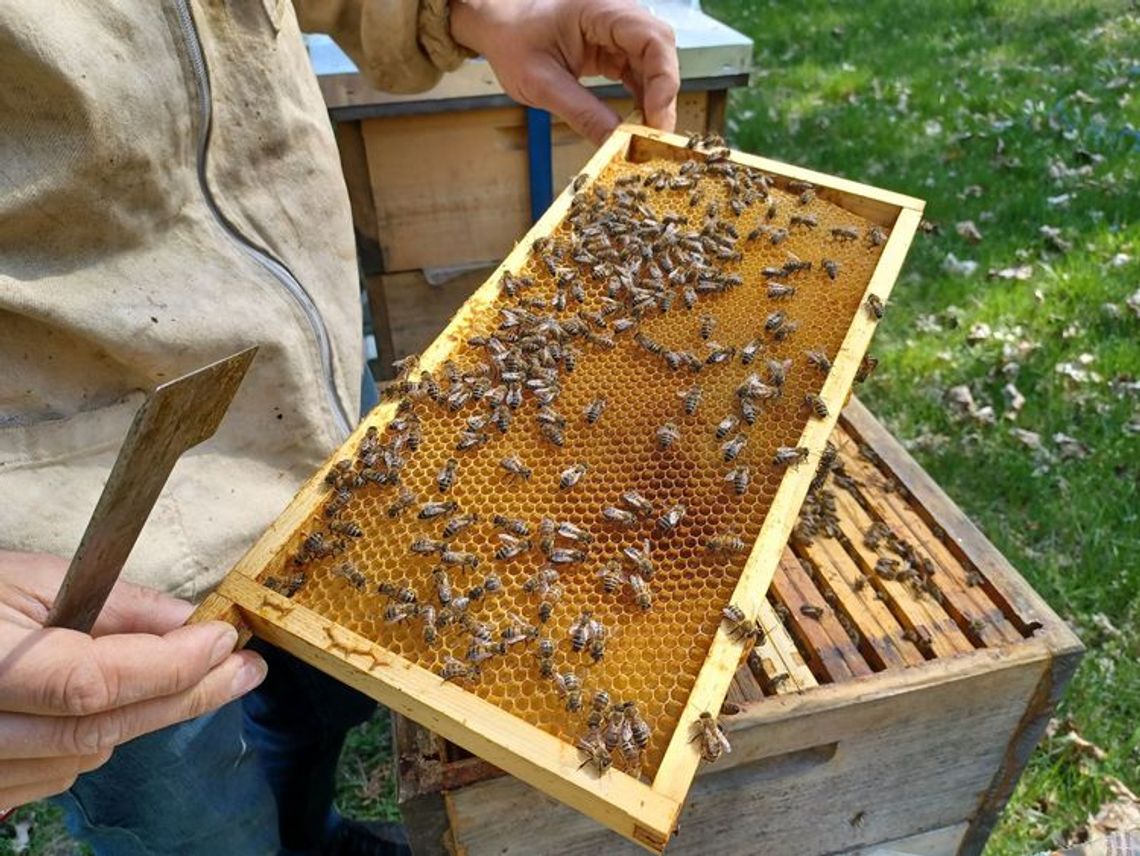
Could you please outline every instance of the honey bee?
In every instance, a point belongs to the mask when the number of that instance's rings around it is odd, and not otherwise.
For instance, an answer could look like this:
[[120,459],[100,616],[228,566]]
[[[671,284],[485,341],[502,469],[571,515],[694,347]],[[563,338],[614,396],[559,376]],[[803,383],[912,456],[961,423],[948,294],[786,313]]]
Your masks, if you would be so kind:
[[604,657],[607,638],[607,634],[604,628],[600,624],[598,629],[591,639],[589,645],[589,653],[593,662],[598,664]]
[[508,645],[532,641],[539,637],[539,630],[512,611],[509,616],[512,622],[501,631],[501,640]]
[[392,362],[392,367],[397,371],[397,380],[405,380],[417,366],[419,357],[413,354]]
[[763,640],[764,632],[757,622],[746,617],[742,609],[734,604],[730,604],[722,609],[722,618],[728,625],[728,633],[731,638],[737,641],[751,637],[758,642]]
[[478,664],[473,664],[469,666],[456,658],[447,655],[444,659],[444,663],[439,672],[439,676],[446,682],[464,679],[469,680],[477,678],[480,673]]
[[557,547],[551,550],[549,554],[549,558],[552,563],[559,564],[568,564],[581,563],[586,560],[586,554],[583,550],[567,548]]
[[686,513],[686,507],[682,504],[676,504],[667,510],[657,521],[657,527],[663,531],[670,531],[676,528]]
[[452,514],[458,509],[458,503],[452,500],[442,502],[429,502],[423,505],[417,515],[419,519],[433,519],[440,516]]
[[741,348],[741,363],[744,365],[750,365],[755,359],[762,347],[762,342],[758,339],[753,339]]
[[797,289],[793,286],[777,282],[769,282],[766,287],[768,297],[775,300],[778,299],[789,298],[795,295]]
[[701,757],[705,762],[712,763],[718,760],[726,753],[731,753],[731,746],[716,717],[707,711],[701,713],[697,723],[698,731],[690,742],[700,739],[700,751]]
[[722,444],[721,448],[724,461],[730,463],[736,460],[745,447],[747,442],[747,436],[742,433],[738,433],[730,440]]
[[566,710],[573,713],[579,712],[582,708],[582,693],[581,682],[577,675],[570,671],[555,674],[554,679],[560,694],[564,697]]
[[649,353],[655,355],[661,355],[664,350],[663,346],[650,338],[642,332],[638,332],[634,338],[636,343]]
[[644,750],[648,745],[651,739],[651,729],[643,718],[634,702],[628,702],[623,707],[624,716],[627,724],[629,725],[632,738],[638,748]]
[[821,265],[829,277],[832,281],[836,280],[839,274],[840,266],[838,262],[830,259],[823,259]]
[[443,566],[437,566],[432,571],[433,579],[435,583],[438,599],[441,605],[446,606],[452,602],[453,596],[451,582],[446,570]]
[[810,228],[815,228],[818,224],[818,219],[815,215],[809,214],[792,214],[789,219],[790,225],[798,225]]
[[807,393],[804,397],[804,401],[815,417],[821,419],[826,419],[829,415],[829,410],[825,402],[819,395],[812,393]]
[[900,564],[898,560],[887,557],[881,557],[877,560],[873,570],[875,574],[886,580],[892,580],[897,579],[900,575]]
[[690,286],[686,286],[682,291],[682,300],[686,307],[686,308],[690,310],[694,308],[698,300],[698,295],[695,289]]
[[820,350],[813,349],[805,351],[805,355],[808,363],[816,367],[822,374],[826,375],[831,370],[831,362],[827,355]]
[[775,199],[770,199],[766,212],[766,217],[770,220],[775,218],[778,213],[778,206]]
[[787,373],[793,362],[789,359],[782,360],[769,359],[766,362],[769,380],[773,386],[782,387],[786,381]]
[[656,432],[656,436],[658,447],[662,450],[667,450],[673,446],[680,438],[680,430],[673,422],[668,422],[658,428]]
[[687,390],[682,390],[677,393],[678,397],[683,399],[683,406],[684,412],[688,415],[693,415],[696,411],[700,403],[702,395],[702,390],[699,385],[695,385]]
[[769,233],[769,238],[770,242],[773,246],[777,246],[782,243],[788,238],[789,234],[788,230],[784,228],[777,228],[771,230]]
[[622,500],[626,505],[637,513],[644,517],[648,517],[652,515],[654,510],[653,505],[639,493],[636,491],[627,491],[622,494]]
[[853,592],[860,592],[867,586],[867,579],[862,576],[858,576],[851,585]]
[[747,492],[750,480],[750,468],[747,466],[738,466],[728,472],[725,477],[725,481],[731,482],[737,495],[742,495]]
[[605,712],[611,703],[609,693],[604,690],[598,690],[593,695],[591,701],[591,706],[592,710],[600,712]]
[[652,594],[648,584],[639,574],[631,574],[628,580],[635,602],[642,611],[650,611],[652,604]]
[[459,515],[449,519],[443,530],[442,535],[444,539],[449,539],[454,537],[467,528],[480,521],[480,516],[476,513],[468,513],[470,514]]
[[424,604],[418,609],[418,614],[422,622],[422,637],[425,644],[431,646],[438,640],[438,630],[436,622],[436,612],[434,607]]
[[267,577],[264,581],[265,587],[285,597],[290,598],[294,596],[306,582],[307,576],[304,572],[297,572],[285,580],[273,576]]
[[770,332],[774,332],[782,327],[786,320],[786,314],[780,309],[769,314],[766,319],[764,326],[766,331]]
[[588,180],[588,175],[585,173],[581,173],[575,177],[572,183],[572,190],[576,193],[582,190]]
[[819,621],[822,617],[824,613],[824,609],[819,606],[811,604],[802,604],[799,609],[800,613],[805,616],[813,619]]
[[977,571],[972,569],[967,571],[965,578],[966,585],[970,587],[975,587],[984,584],[984,577]]
[[546,567],[538,571],[530,577],[523,583],[522,587],[525,592],[533,594],[546,595],[556,588],[559,577],[558,571],[550,567]]
[[344,535],[348,537],[355,538],[363,537],[364,533],[362,529],[357,523],[350,521],[333,520],[328,525],[329,530],[334,533]]
[[748,547],[741,537],[732,533],[722,533],[715,536],[710,537],[704,540],[703,544],[708,551],[721,554],[738,553],[743,553],[748,551]]
[[446,565],[464,567],[472,569],[476,568],[479,564],[479,560],[477,556],[469,552],[450,550],[446,550],[440,555],[440,560]]
[[335,518],[339,517],[347,506],[351,499],[352,495],[350,490],[346,488],[338,488],[324,505],[323,510],[324,516],[328,518]]
[[418,537],[410,544],[410,551],[417,554],[426,555],[447,550],[449,545],[447,541],[433,539],[425,537]]
[[711,351],[705,361],[706,365],[716,365],[734,359],[737,349],[733,346],[723,346],[713,342],[705,343]]
[[539,604],[538,617],[541,623],[546,623],[551,617],[554,607],[553,601],[548,600],[544,600]]
[[717,319],[713,316],[709,314],[705,314],[701,316],[699,324],[699,335],[702,340],[706,340],[710,339],[717,325]]
[[496,551],[493,557],[499,561],[507,561],[518,557],[532,548],[532,542],[528,539],[521,539],[506,533],[499,533],[498,537],[502,544]]
[[601,397],[592,401],[586,408],[584,412],[584,417],[587,424],[592,425],[597,423],[605,409],[607,405],[607,398]]
[[612,760],[609,752],[603,744],[595,738],[580,737],[575,746],[585,754],[586,758],[579,767],[580,770],[588,765],[592,767],[599,776],[605,773],[612,765]]
[[495,526],[517,536],[524,537],[529,535],[531,530],[529,524],[522,520],[517,518],[510,518],[497,514],[493,516],[492,521]]
[[353,562],[345,561],[338,565],[333,571],[334,575],[346,580],[348,583],[358,590],[363,590],[368,582],[365,577],[359,570]]
[[585,649],[595,634],[594,629],[597,623],[593,620],[591,610],[583,609],[578,617],[571,625],[568,631],[571,647],[574,652],[580,652]]
[[647,580],[652,578],[654,571],[654,566],[649,556],[650,552],[650,542],[645,540],[642,547],[628,546],[622,548],[623,557],[633,566],[642,577]]
[[887,236],[883,229],[877,226],[871,228],[868,236],[871,246],[880,246],[886,242]]
[[384,615],[385,622],[389,624],[397,624],[415,616],[418,611],[415,604],[401,603],[391,603],[385,608]]
[[581,463],[576,463],[563,471],[560,476],[559,484],[560,490],[569,490],[579,483],[588,470],[588,465]]
[[758,409],[756,403],[750,398],[742,396],[739,400],[741,415],[747,425],[754,425],[758,417]]
[[877,358],[869,354],[865,354],[855,375],[855,382],[860,384],[866,382],[877,367],[879,362]]
[[620,565],[617,562],[611,561],[606,563],[598,573],[598,575],[602,582],[603,590],[608,594],[613,594],[620,590],[626,581],[625,577]]
[[458,460],[454,458],[449,458],[438,474],[437,479],[437,485],[440,492],[443,493],[447,492],[453,485],[457,476]]
[[634,526],[637,521],[636,515],[630,511],[611,506],[603,508],[602,513],[603,518],[608,522],[621,526]]
[[773,338],[777,341],[784,341],[792,335],[799,329],[800,323],[795,320],[788,320],[773,332]]
[[813,201],[816,195],[814,190],[809,188],[800,193],[799,198],[800,205],[806,205]]
[[869,294],[865,304],[866,311],[869,317],[874,320],[880,320],[884,317],[885,311],[885,307],[883,301],[876,294]]
[[774,463],[778,466],[782,466],[797,465],[807,459],[809,452],[808,447],[797,447],[779,446],[774,456]]
[[831,229],[831,235],[835,238],[841,240],[855,240],[859,238],[860,233],[858,228],[853,226],[846,227],[835,227]]
[[608,711],[606,718],[606,726],[601,735],[602,742],[606,750],[611,752],[617,749],[620,743],[625,720],[624,712],[619,708],[615,708]]
[[528,467],[516,456],[510,456],[500,460],[499,464],[506,472],[523,480],[529,480],[533,474],[532,469]]

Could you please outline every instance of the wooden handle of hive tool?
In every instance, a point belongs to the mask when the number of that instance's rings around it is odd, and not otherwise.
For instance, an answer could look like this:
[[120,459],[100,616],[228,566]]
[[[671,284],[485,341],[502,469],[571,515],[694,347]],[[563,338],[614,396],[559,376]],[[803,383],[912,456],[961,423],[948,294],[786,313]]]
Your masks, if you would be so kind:
[[181,454],[214,434],[256,353],[255,346],[157,387],[145,400],[134,419],[45,624],[89,632],[106,601],[170,473]]

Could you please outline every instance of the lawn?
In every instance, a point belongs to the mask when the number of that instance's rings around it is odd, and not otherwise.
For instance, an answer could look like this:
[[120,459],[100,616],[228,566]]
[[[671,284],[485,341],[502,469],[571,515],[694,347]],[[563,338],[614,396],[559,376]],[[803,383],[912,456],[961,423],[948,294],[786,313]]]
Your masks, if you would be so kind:
[[740,2],[709,0],[705,9],[756,40],[756,72],[750,89],[732,95],[728,133],[735,147],[862,180],[926,199],[937,233],[917,241],[873,348],[883,365],[861,395],[934,477],[1080,634],[1089,651],[1058,712],[1091,747],[1063,726],[1036,753],[986,852],[992,856],[1022,855],[1072,837],[1109,795],[1113,776],[1140,790],[1140,341],[1140,5],[1123,2],[984,2]]
[[[937,232],[917,240],[873,348],[883,364],[861,396],[1085,641],[1089,652],[1063,701],[1055,732],[1036,753],[987,850],[988,856],[1021,856],[1073,838],[1120,783],[1140,791],[1140,274],[1140,5],[1117,0],[1093,2],[949,0],[921,3],[887,0],[788,3],[706,0],[705,9],[756,40],[756,71],[751,88],[732,95],[728,133],[737,148],[862,180],[926,199]],[[394,811],[387,721],[382,717],[354,736],[342,768],[341,806],[354,816],[391,817]],[[50,810],[38,808],[21,816],[33,822],[27,854],[72,852]],[[16,827],[0,825],[0,853],[15,852]]]

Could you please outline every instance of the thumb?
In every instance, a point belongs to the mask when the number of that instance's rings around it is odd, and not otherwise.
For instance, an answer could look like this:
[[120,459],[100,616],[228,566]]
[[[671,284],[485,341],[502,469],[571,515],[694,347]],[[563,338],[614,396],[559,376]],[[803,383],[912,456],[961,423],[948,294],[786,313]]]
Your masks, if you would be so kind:
[[195,608],[189,602],[169,596],[156,590],[120,580],[115,586],[93,629],[93,637],[115,634],[142,633],[162,635],[184,624]]
[[552,63],[547,69],[532,72],[533,87],[529,93],[526,103],[549,110],[564,120],[578,133],[588,138],[596,145],[600,145],[620,122],[618,115],[578,82],[572,74],[560,65]]

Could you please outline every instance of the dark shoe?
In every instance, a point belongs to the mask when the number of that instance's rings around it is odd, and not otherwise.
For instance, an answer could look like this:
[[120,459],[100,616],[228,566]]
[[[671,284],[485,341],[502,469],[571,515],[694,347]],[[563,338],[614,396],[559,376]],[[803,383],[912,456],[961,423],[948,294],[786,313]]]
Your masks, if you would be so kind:
[[328,842],[321,852],[325,856],[413,856],[403,824],[394,822],[363,822],[346,819],[342,819]]

